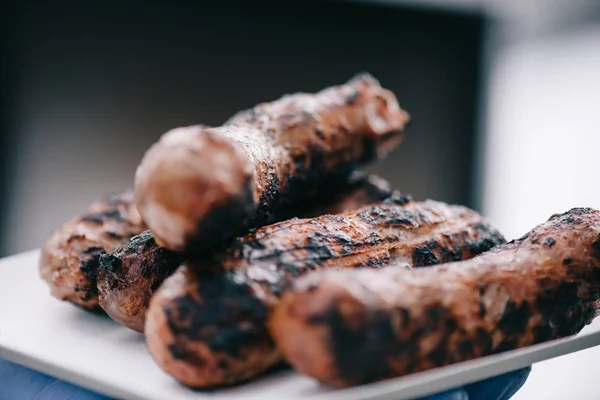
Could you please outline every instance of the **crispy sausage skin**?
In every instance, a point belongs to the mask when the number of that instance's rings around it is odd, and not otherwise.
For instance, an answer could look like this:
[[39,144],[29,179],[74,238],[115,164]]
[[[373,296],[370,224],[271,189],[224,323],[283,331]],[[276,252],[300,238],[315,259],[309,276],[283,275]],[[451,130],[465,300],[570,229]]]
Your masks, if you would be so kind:
[[475,212],[460,206],[451,206],[433,201],[413,202],[405,197],[393,196],[384,202],[336,215],[326,215],[312,219],[295,219],[264,227],[238,240],[225,252],[217,255],[212,265],[216,272],[209,273],[210,266],[199,267],[193,264],[185,264],[167,279],[152,298],[146,319],[145,332],[148,349],[160,367],[186,385],[193,387],[206,387],[236,383],[255,377],[280,361],[281,357],[267,331],[266,323],[270,310],[295,279],[309,271],[331,267],[357,268],[362,267],[378,268],[394,262],[410,268],[472,257],[503,242],[503,237]]
[[269,326],[278,347],[285,357],[298,371],[326,384],[341,387],[361,384],[412,373],[576,334],[597,315],[600,296],[600,211],[580,208],[550,218],[523,237],[469,260],[446,264],[429,269],[408,270],[388,268],[382,270],[340,271],[320,271],[298,280],[274,310]]
[[[143,332],[146,312],[151,297],[162,282],[182,263],[183,259],[178,253],[166,249],[157,245],[150,231],[146,231],[113,251],[100,257],[97,276],[97,282],[100,305],[108,315],[116,321],[136,331]],[[392,196],[389,184],[384,180],[375,176],[355,173],[345,180],[338,180],[309,194],[306,203],[299,205],[296,211],[297,215],[314,216],[330,213],[338,213],[358,208],[364,205],[381,201]],[[287,218],[292,211],[286,209],[285,214],[280,215],[281,219]]]
[[52,295],[62,300],[68,301],[83,308],[95,311],[100,310],[96,285],[96,272],[100,255],[113,250],[120,245],[127,242],[131,237],[138,234],[147,229],[142,220],[135,206],[133,192],[129,191],[119,195],[108,196],[103,200],[94,203],[81,215],[69,221],[53,233],[43,246],[39,263],[40,275],[50,287]]
[[400,142],[409,118],[407,113],[399,107],[396,97],[369,75],[361,75],[343,85],[329,88],[315,94],[302,93],[285,96],[277,101],[262,104],[234,116],[222,127],[210,128],[195,126],[174,129],[168,132],[146,152],[136,172],[135,193],[140,213],[160,244],[170,249],[194,255],[221,244],[256,227],[271,223],[279,208],[302,202],[307,188],[328,177],[347,174],[358,164],[363,164],[384,154]]
[[127,244],[121,246],[109,254],[104,254],[100,257],[97,276],[97,283],[99,295],[99,303],[102,308],[112,319],[121,324],[139,332],[143,332],[146,312],[151,297],[166,278],[172,274],[183,261],[183,257],[178,253],[166,249],[157,245],[150,231],[146,231],[141,234],[132,238]]

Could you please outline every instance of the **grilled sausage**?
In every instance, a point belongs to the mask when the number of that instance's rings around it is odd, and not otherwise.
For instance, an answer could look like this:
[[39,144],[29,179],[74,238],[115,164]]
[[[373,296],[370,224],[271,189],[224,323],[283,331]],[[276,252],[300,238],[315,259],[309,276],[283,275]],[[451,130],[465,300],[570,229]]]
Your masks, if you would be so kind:
[[600,303],[600,211],[580,208],[552,217],[525,236],[470,260],[446,264],[429,269],[409,270],[390,268],[379,270],[317,272],[297,281],[294,287],[281,301],[274,311],[269,323],[271,332],[284,358],[299,371],[325,384],[342,387],[361,384],[425,370],[576,334],[597,315]]
[[69,221],[53,233],[46,242],[42,249],[39,265],[41,277],[45,280],[50,287],[52,295],[62,300],[68,301],[83,308],[95,311],[100,310],[98,303],[98,294],[96,286],[96,271],[100,255],[113,250],[118,246],[126,242],[133,236],[138,234],[147,229],[136,209],[132,192],[126,192],[120,195],[107,196],[104,200],[93,203],[83,214]]
[[209,273],[210,266],[185,264],[164,282],[151,300],[145,327],[146,340],[149,351],[161,368],[187,386],[204,387],[236,383],[255,377],[280,361],[281,357],[267,331],[266,323],[270,310],[295,279],[312,270],[331,267],[381,267],[393,262],[409,267],[423,266],[471,257],[504,242],[503,237],[475,212],[465,208],[432,201],[413,202],[404,197],[393,197],[384,202],[336,215],[327,215],[312,219],[294,219],[265,227],[238,240],[225,252],[217,256],[211,268],[225,270]]
[[150,231],[146,231],[141,234],[132,238],[128,243],[107,254],[100,257],[97,275],[98,279],[97,284],[99,295],[99,303],[102,308],[112,319],[121,324],[139,332],[143,332],[146,312],[149,303],[152,296],[165,279],[172,274],[183,261],[183,257],[178,253],[166,249],[157,245]]
[[306,189],[331,176],[345,175],[355,167],[384,154],[399,143],[409,115],[400,108],[393,93],[383,88],[370,75],[362,75],[343,85],[326,89],[314,95],[301,93],[287,96],[271,103],[264,103],[234,116],[223,127],[211,128],[193,126],[175,129],[167,133],[147,151],[136,172],[135,193],[140,213],[160,244],[170,249],[195,255],[245,233],[250,228],[262,226],[273,221],[278,209],[303,202]]
[[[109,254],[102,255],[99,262],[97,282],[100,305],[108,315],[116,321],[136,331],[143,332],[146,312],[150,299],[158,287],[184,261],[180,255],[157,245],[149,230],[132,238],[130,242],[118,248]],[[338,213],[383,200],[391,196],[389,184],[381,178],[355,173],[346,180],[337,180],[309,194],[306,204],[298,205],[297,215],[315,216],[330,213]],[[293,212],[287,209],[281,218],[285,218]]]

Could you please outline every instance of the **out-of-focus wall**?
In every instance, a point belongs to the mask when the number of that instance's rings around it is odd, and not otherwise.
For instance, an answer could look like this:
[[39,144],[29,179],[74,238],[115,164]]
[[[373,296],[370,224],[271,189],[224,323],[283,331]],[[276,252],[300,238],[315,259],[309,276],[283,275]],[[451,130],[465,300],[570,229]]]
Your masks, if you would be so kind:
[[387,160],[373,168],[400,189],[419,198],[430,197],[457,203],[471,203],[472,142],[475,132],[482,24],[480,17],[364,4],[313,2],[80,2],[72,0],[51,3],[33,0],[14,3],[13,27],[18,51],[14,125],[12,136],[14,175],[9,187],[9,206],[3,210],[5,239],[0,251],[4,255],[40,246],[52,230],[108,191],[124,189],[132,184],[134,170],[147,147],[169,128],[195,123],[218,124],[240,109],[296,91],[312,91],[343,82],[360,71],[369,71],[398,94],[401,105],[410,111],[413,121],[404,144]]
[[600,188],[595,184],[600,178],[600,169],[597,165],[596,149],[600,143],[598,106],[600,99],[600,3],[587,0],[564,2],[553,0],[526,1],[521,8],[497,2],[497,18],[488,40],[487,115],[484,130],[486,143],[482,158],[485,173],[482,177],[482,210],[510,237],[520,235],[555,212],[565,211],[574,206],[600,207]]
[[600,168],[598,152],[600,145],[600,26],[588,26],[562,35],[515,44],[504,50],[494,66],[490,82],[490,113],[488,119],[485,186],[483,206],[484,212],[496,221],[497,225],[511,236],[519,235],[556,212],[561,212],[576,206],[600,207]]
[[[496,3],[504,8],[491,32],[488,64],[489,74],[485,131],[486,137],[482,159],[484,172],[482,176],[482,211],[509,238],[517,238],[553,214],[566,211],[573,207],[587,207],[600,208],[600,165],[597,154],[600,147],[600,2],[585,0],[537,0],[508,4]],[[530,400],[534,399],[557,400],[569,399],[598,400],[596,364],[600,354],[600,346],[591,349],[535,364],[528,380],[512,400]]]

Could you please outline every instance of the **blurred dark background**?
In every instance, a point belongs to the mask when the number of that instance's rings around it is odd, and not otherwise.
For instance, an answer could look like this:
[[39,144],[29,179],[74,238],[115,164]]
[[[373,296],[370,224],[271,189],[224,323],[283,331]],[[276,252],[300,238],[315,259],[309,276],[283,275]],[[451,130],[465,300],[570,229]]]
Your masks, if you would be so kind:
[[402,107],[409,111],[413,119],[405,141],[388,159],[370,168],[416,198],[431,198],[474,206],[473,185],[473,165],[484,19],[477,14],[449,12],[419,7],[396,7],[356,2],[259,2],[239,1],[217,2],[116,2],[42,1],[29,0],[11,3],[3,17],[3,65],[2,164],[1,255],[40,246],[52,230],[108,191],[122,190],[132,184],[134,171],[145,150],[167,130],[179,126],[199,123],[218,125],[239,110],[298,91],[316,91],[333,84],[341,84],[359,72],[368,71],[397,94]]

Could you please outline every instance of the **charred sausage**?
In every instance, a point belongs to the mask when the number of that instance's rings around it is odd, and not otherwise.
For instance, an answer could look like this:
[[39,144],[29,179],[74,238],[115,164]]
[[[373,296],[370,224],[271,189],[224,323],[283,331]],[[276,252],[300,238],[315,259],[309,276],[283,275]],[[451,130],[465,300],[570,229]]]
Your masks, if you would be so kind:
[[272,222],[277,209],[302,202],[307,188],[328,177],[346,174],[360,164],[381,156],[399,143],[409,115],[400,108],[393,93],[385,89],[370,75],[361,75],[343,85],[326,89],[318,93],[289,95],[271,103],[264,103],[234,116],[223,127],[211,128],[195,126],[175,129],[167,133],[147,151],[136,172],[135,193],[140,213],[160,244],[169,249],[194,255],[219,245],[256,227]]
[[408,270],[389,268],[378,270],[316,272],[299,280],[274,310],[269,329],[285,359],[299,371],[325,384],[342,387],[361,384],[425,370],[576,334],[598,314],[600,294],[600,211],[580,208],[552,217],[523,237],[470,260],[447,264],[428,269]]
[[267,331],[266,322],[271,309],[294,280],[312,270],[337,267],[350,268],[368,267],[375,268],[398,262],[407,267],[416,267],[472,257],[503,242],[503,237],[475,212],[466,208],[432,201],[413,202],[404,197],[394,196],[387,201],[337,215],[327,215],[312,219],[295,219],[264,227],[238,240],[224,253],[217,256],[211,266],[218,272],[206,272],[212,268],[186,263],[167,279],[152,298],[146,319],[145,332],[149,352],[161,368],[187,386],[204,387],[236,383],[256,377],[282,359]]
[[[151,297],[162,282],[182,263],[183,259],[179,254],[159,246],[149,230],[132,238],[130,242],[121,246],[109,254],[105,254],[100,257],[97,278],[100,305],[108,315],[116,321],[136,331],[143,332],[146,312]],[[367,204],[378,202],[390,197],[392,193],[388,183],[380,178],[359,173],[354,173],[346,180],[336,180],[328,185],[320,188],[307,196],[307,202],[298,206],[295,215],[315,216],[330,213],[338,213],[358,208]],[[288,217],[294,212],[287,208],[281,215],[281,219]]]
[[96,284],[96,272],[100,255],[113,250],[120,245],[126,243],[133,236],[138,234],[147,229],[142,220],[135,206],[133,192],[126,192],[120,195],[108,196],[103,200],[94,203],[81,215],[71,220],[58,229],[51,235],[42,248],[39,264],[40,274],[50,287],[52,295],[62,300],[68,301],[83,308],[96,311],[100,309],[98,305],[98,294]]
[[109,254],[104,254],[100,257],[97,276],[97,284],[99,295],[99,303],[102,308],[112,319],[121,324],[139,332],[143,332],[146,312],[151,298],[154,293],[166,278],[172,274],[183,261],[183,257],[178,253],[166,249],[157,245],[150,231],[146,231],[141,234],[133,237],[128,243],[119,247]]

